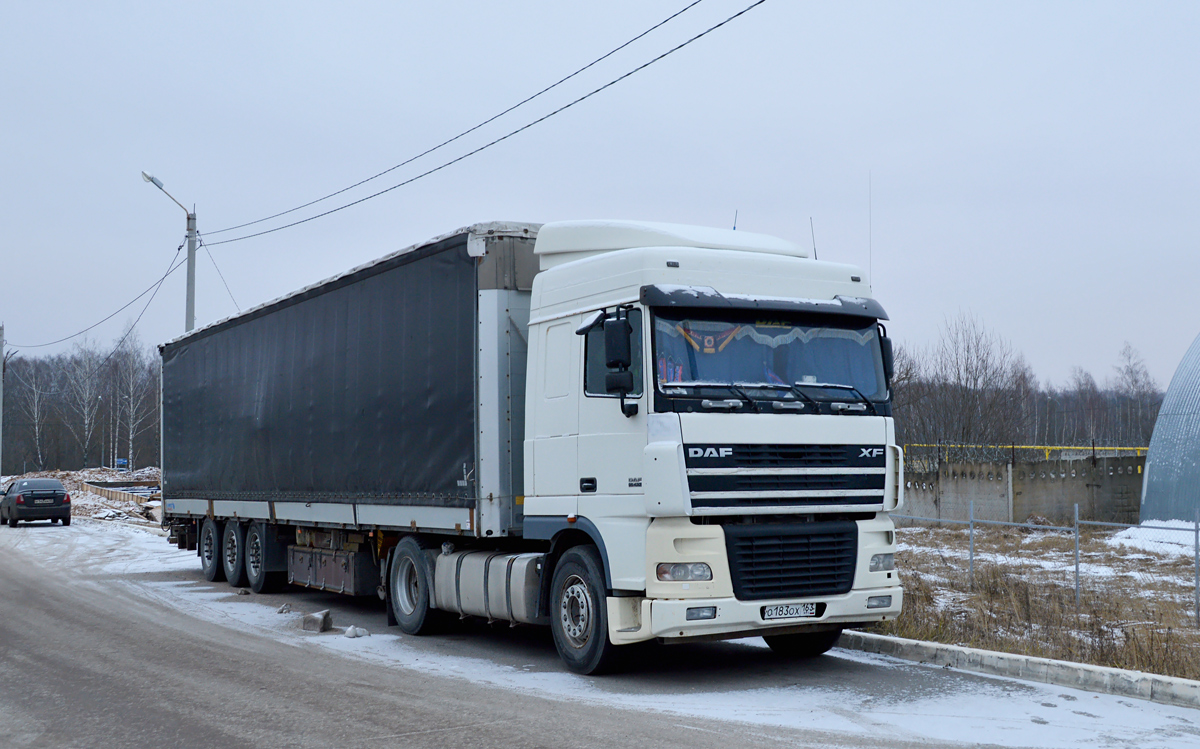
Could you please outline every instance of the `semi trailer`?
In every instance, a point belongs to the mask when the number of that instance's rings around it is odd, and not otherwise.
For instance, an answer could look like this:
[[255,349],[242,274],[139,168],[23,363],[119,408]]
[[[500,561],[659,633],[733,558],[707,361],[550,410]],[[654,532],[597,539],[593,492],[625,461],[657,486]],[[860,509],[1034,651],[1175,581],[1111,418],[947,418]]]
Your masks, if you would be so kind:
[[843,628],[892,619],[902,611],[903,593],[894,565],[895,535],[890,513],[903,505],[903,462],[891,415],[892,350],[884,312],[856,267],[817,260],[789,241],[747,232],[630,221],[571,221],[546,224],[483,222],[428,240],[160,345],[163,522],[174,544],[197,552],[205,578],[263,591],[286,584],[384,600],[389,622],[410,636],[431,633],[456,616],[548,626],[565,666],[581,674],[609,670],[626,644],[761,636],[782,657],[812,656],[832,648]]

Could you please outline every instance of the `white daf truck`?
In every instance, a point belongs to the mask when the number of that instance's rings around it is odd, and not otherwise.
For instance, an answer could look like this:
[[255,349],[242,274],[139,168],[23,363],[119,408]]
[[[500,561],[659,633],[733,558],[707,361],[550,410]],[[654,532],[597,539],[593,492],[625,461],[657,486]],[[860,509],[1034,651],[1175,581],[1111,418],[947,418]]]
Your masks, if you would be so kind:
[[355,595],[381,595],[392,620],[408,635],[434,633],[447,617],[466,616],[550,626],[558,652],[569,669],[586,674],[611,669],[623,645],[654,639],[671,642],[761,635],[783,657],[813,656],[830,649],[844,627],[893,619],[904,599],[894,564],[893,512],[903,504],[902,452],[895,443],[890,396],[892,349],[882,322],[887,316],[853,266],[817,261],[789,241],[738,231],[626,221],[578,221],[547,224],[480,223],[425,242],[162,345],[163,519],[179,547],[196,549],[206,576],[259,590],[286,583]]

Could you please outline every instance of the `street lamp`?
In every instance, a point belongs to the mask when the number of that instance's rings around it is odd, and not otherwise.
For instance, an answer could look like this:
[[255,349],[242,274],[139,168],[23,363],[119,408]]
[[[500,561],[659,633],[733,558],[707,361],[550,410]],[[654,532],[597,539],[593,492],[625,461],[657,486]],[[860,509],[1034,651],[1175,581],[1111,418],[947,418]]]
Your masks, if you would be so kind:
[[195,269],[196,227],[196,214],[190,211],[166,191],[161,181],[142,170],[141,174],[145,182],[151,183],[159,189],[184,210],[187,217],[187,241],[188,245],[187,268],[186,309],[185,316],[185,331],[189,332],[194,329],[195,283]]

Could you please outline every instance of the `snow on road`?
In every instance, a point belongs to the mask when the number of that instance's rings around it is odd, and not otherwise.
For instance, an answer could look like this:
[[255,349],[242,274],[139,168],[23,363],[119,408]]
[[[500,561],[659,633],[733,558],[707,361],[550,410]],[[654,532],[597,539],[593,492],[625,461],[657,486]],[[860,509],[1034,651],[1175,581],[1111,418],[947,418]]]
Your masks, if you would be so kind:
[[[300,610],[283,614],[253,596],[234,596],[227,584],[212,585],[196,577],[196,553],[177,550],[154,529],[79,518],[70,528],[44,525],[0,530],[0,544],[30,553],[44,564],[69,567],[96,585],[118,584],[156,602],[241,631],[257,633],[300,648],[314,648],[371,661],[568,702],[583,702],[671,715],[834,732],[865,743],[892,741],[979,743],[1016,747],[1192,747],[1200,745],[1200,711],[1015,680],[967,675],[880,656],[837,650],[822,659],[874,674],[881,685],[900,683],[903,688],[848,686],[831,677],[813,684],[813,679],[786,678],[765,681],[750,667],[744,675],[745,688],[729,688],[728,673],[718,689],[701,683],[661,685],[663,680],[635,674],[626,679],[587,678],[563,671],[533,669],[431,649],[386,629],[353,640],[336,633],[313,634],[299,629]],[[746,649],[761,647],[761,639],[743,641]]]

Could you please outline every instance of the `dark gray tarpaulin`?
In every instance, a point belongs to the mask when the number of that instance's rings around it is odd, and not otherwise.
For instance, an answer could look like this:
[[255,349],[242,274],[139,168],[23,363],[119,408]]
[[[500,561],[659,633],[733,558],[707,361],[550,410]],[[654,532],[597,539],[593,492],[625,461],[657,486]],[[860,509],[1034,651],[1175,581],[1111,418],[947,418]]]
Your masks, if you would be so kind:
[[458,235],[339,278],[162,347],[164,498],[183,498],[381,503],[464,507],[472,504],[474,482],[463,480],[474,468],[476,283],[475,260],[467,255],[465,235]]

